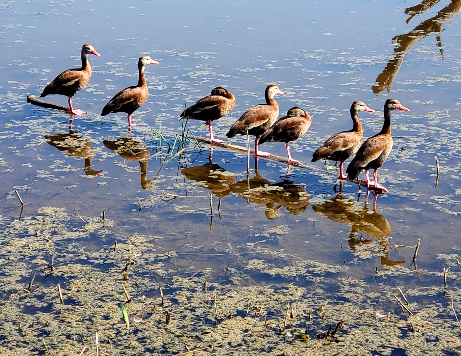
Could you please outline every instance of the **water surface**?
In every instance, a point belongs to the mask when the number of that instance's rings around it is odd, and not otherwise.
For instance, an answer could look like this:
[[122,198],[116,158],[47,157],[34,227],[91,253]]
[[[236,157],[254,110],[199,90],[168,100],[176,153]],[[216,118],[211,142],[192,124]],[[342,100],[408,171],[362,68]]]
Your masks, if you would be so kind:
[[[160,285],[172,293],[177,290],[176,279],[203,276],[203,280],[229,286],[258,288],[269,285],[324,288],[324,299],[338,302],[347,296],[337,287],[346,280],[358,281],[365,290],[413,290],[416,301],[444,306],[451,323],[456,323],[446,295],[452,296],[459,311],[459,228],[459,112],[460,52],[459,19],[460,1],[443,1],[412,16],[404,11],[418,3],[356,1],[322,2],[289,1],[283,3],[203,1],[145,1],[136,3],[93,1],[8,2],[0,4],[2,57],[0,64],[3,79],[0,88],[0,202],[2,285],[2,304],[27,287],[33,275],[40,288],[55,288],[57,283],[69,291],[81,276],[74,263],[115,279],[111,283],[124,283],[120,270],[134,262],[130,286],[133,298],[157,297]],[[181,129],[180,112],[219,84],[231,90],[238,102],[229,115],[213,123],[217,137],[224,137],[229,127],[247,108],[263,101],[264,86],[275,82],[286,94],[277,98],[282,115],[295,104],[307,110],[313,118],[309,132],[292,146],[293,156],[308,165],[309,169],[293,168],[267,159],[251,160],[252,172],[247,176],[245,154],[225,149],[190,145],[182,155],[169,152],[166,144],[159,141],[154,129],[172,142]],[[375,200],[346,181],[340,190],[334,169],[326,170],[321,162],[310,164],[312,153],[328,136],[351,127],[349,108],[353,100],[362,100],[377,112],[361,114],[365,138],[377,133],[382,125],[382,108],[386,98],[396,98],[412,111],[393,113],[394,148],[380,172],[380,179],[390,192]],[[89,114],[74,119],[71,131],[67,114],[26,104],[26,95],[39,95],[45,85],[64,69],[78,66],[81,44],[91,43],[102,56],[89,58],[94,71],[89,85],[74,96],[74,105]],[[150,95],[148,101],[132,116],[137,125],[129,133],[124,113],[100,117],[101,108],[118,90],[137,83],[137,57],[147,54],[161,63],[146,69]],[[390,297],[374,301],[376,307],[400,315],[399,305]],[[115,316],[122,318],[113,295],[123,293],[116,288],[103,297],[95,296],[93,302],[112,299]],[[205,137],[208,129],[199,122],[188,122],[188,127],[197,136]],[[263,149],[282,156],[286,153],[282,143],[267,143]],[[52,258],[57,266],[71,268],[45,278]],[[443,269],[450,267],[448,289],[443,291]],[[66,98],[55,95],[44,99],[66,106]],[[28,342],[19,336],[14,342],[32,352]],[[416,266],[412,261],[418,238],[421,242]],[[7,351],[10,340],[3,330],[1,344]],[[435,155],[440,163],[440,175],[436,186]],[[230,142],[244,146],[247,138],[238,136]],[[38,302],[49,313],[54,301]],[[170,353],[173,349],[155,348],[144,351]],[[115,240],[121,249],[119,255],[112,257]],[[88,339],[74,346],[81,351]],[[22,210],[15,190],[25,204]],[[37,301],[31,298],[29,303],[37,309]],[[38,292],[34,297],[48,299]],[[20,315],[34,314],[26,309]]]

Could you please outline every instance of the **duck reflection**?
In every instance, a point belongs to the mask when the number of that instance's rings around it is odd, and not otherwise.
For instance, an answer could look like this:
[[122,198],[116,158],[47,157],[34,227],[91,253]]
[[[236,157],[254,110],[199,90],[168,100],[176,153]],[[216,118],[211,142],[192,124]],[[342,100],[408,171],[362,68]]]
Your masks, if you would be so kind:
[[140,171],[141,175],[140,180],[142,189],[148,189],[152,188],[156,183],[147,179],[147,175],[148,161],[150,157],[150,153],[148,147],[141,141],[137,139],[132,138],[130,132],[129,132],[127,137],[118,138],[114,140],[104,140],[103,142],[106,147],[120,155],[123,158],[130,161],[138,161],[140,166]]
[[236,182],[233,173],[227,171],[210,160],[208,163],[200,166],[194,166],[181,169],[182,174],[189,180],[198,182],[200,186],[210,191],[214,195],[221,199],[230,193],[230,186]]
[[372,210],[369,209],[366,202],[364,207],[358,203],[344,197],[340,191],[334,198],[319,204],[313,205],[313,210],[317,213],[339,223],[345,223],[351,226],[348,243],[351,250],[354,254],[359,254],[368,243],[373,241],[370,239],[363,239],[359,231],[373,239],[378,240],[383,252],[381,259],[381,264],[387,266],[393,266],[405,263],[405,261],[390,259],[388,255],[388,238],[391,233],[391,227],[387,219],[376,210],[376,204],[377,194],[375,197]]
[[55,147],[69,157],[75,157],[84,158],[84,169],[85,175],[94,177],[103,171],[101,170],[95,170],[91,167],[91,163],[94,155],[94,151],[89,139],[85,137],[77,132],[70,130],[69,132],[52,135],[46,135],[44,136],[47,141],[51,146]]
[[217,164],[212,163],[211,159],[212,155],[212,151],[210,151],[209,162],[203,165],[183,168],[181,170],[182,174],[188,179],[192,181],[198,182],[199,185],[208,190],[211,191],[210,198],[210,230],[212,229],[213,221],[213,207],[212,196],[214,195],[219,198],[218,207],[218,215],[221,220],[221,200],[231,192],[230,187],[236,182],[233,173],[227,171]]
[[[287,180],[273,184],[269,181],[263,178],[257,170],[254,177],[239,181],[230,187],[232,192],[241,196],[246,200],[259,205],[265,204],[265,215],[270,220],[275,219],[282,207],[286,207],[287,211],[294,215],[300,214],[306,210],[310,200],[310,196],[303,186],[295,184],[291,181]],[[257,167],[257,163],[254,165]]]
[[[386,88],[390,93],[394,79],[398,72],[407,54],[414,45],[422,39],[432,33],[436,33],[437,40],[442,56],[443,52],[441,41],[441,33],[444,23],[458,13],[461,9],[461,0],[452,0],[447,6],[442,9],[433,17],[424,21],[408,33],[393,37],[393,41],[396,45],[394,48],[394,55],[389,61],[382,73],[376,78],[376,84],[371,87],[375,94],[381,94]],[[411,15],[407,20],[408,24],[414,16],[423,12],[437,4],[441,0],[427,0],[415,6],[406,9],[405,13]]]

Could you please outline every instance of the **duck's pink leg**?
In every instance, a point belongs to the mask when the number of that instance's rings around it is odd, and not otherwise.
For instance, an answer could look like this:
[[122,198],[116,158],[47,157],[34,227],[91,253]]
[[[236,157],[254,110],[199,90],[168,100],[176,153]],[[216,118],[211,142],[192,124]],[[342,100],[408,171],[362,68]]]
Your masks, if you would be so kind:
[[209,128],[210,142],[213,143],[220,143],[224,142],[223,140],[215,139],[213,135],[211,120],[209,120],[205,122],[207,124]]
[[286,144],[286,149],[288,158],[288,162],[291,163],[299,163],[299,161],[297,160],[292,159],[290,151],[290,148],[288,142]]
[[135,126],[137,125],[136,123],[132,123],[131,116],[129,113],[127,117],[128,123],[129,128],[131,128],[131,126]]
[[86,112],[82,110],[78,109],[74,109],[72,105],[72,100],[70,96],[68,100],[68,101],[70,113],[75,115],[78,116],[83,115],[81,114],[86,114]]
[[376,189],[380,189],[385,193],[389,192],[388,191],[386,188],[378,183],[377,174],[377,170],[374,170],[373,176],[374,180],[374,183],[373,188]]
[[347,178],[347,175],[344,175],[343,168],[343,162],[340,162],[340,164],[339,168],[340,174],[339,179],[343,180],[347,180],[348,176]]
[[368,170],[366,170],[365,173],[366,180],[367,184],[367,188],[373,187],[373,183],[371,181],[370,183],[369,173],[368,175]]
[[262,151],[258,151],[258,143],[259,139],[258,136],[255,140],[255,148],[254,155],[257,156],[261,156],[266,157],[270,156],[270,153]]

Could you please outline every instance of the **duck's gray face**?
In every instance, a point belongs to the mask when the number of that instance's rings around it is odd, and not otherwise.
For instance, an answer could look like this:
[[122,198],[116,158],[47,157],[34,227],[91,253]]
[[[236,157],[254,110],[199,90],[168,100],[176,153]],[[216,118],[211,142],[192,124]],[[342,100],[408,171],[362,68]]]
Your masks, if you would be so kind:
[[143,56],[138,60],[140,60],[140,64],[143,66],[150,64],[158,64],[160,63],[154,60],[149,56]]
[[269,88],[268,93],[268,97],[271,99],[275,97],[275,95],[283,95],[284,93],[279,89],[277,85],[271,85]]
[[385,106],[391,110],[399,109],[400,110],[406,111],[410,111],[409,109],[405,107],[396,99],[388,99],[386,102]]
[[88,54],[92,54],[98,56],[100,56],[100,54],[95,50],[93,46],[88,44],[84,44],[82,48],[83,52],[83,53]]
[[374,112],[374,110],[368,107],[364,102],[360,101],[356,101],[354,104],[355,108],[357,111],[361,111]]

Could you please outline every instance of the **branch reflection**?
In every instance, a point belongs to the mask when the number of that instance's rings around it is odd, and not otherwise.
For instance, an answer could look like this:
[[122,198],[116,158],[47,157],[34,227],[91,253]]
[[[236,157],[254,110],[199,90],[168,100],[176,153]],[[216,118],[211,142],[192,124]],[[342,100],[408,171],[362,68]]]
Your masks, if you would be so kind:
[[[275,219],[282,207],[286,207],[287,211],[293,215],[298,215],[305,211],[310,202],[310,196],[302,185],[293,184],[293,182],[288,180],[273,184],[261,176],[256,168],[256,172],[254,177],[239,181],[230,187],[232,192],[241,196],[246,200],[259,205],[265,204],[265,215],[270,220]],[[254,166],[257,167],[257,161]]]
[[[437,40],[441,55],[443,56],[443,50],[441,40],[441,33],[444,23],[457,14],[461,9],[461,0],[452,0],[447,6],[442,9],[433,17],[424,21],[408,33],[396,36],[392,39],[395,44],[393,57],[389,61],[382,73],[377,76],[376,84],[371,87],[375,94],[380,94],[386,89],[391,92],[393,82],[407,54],[416,43],[432,33],[436,33]],[[414,16],[423,12],[437,4],[441,0],[429,0],[424,1],[420,4],[406,9],[405,13],[410,15],[407,21],[408,24]]]

